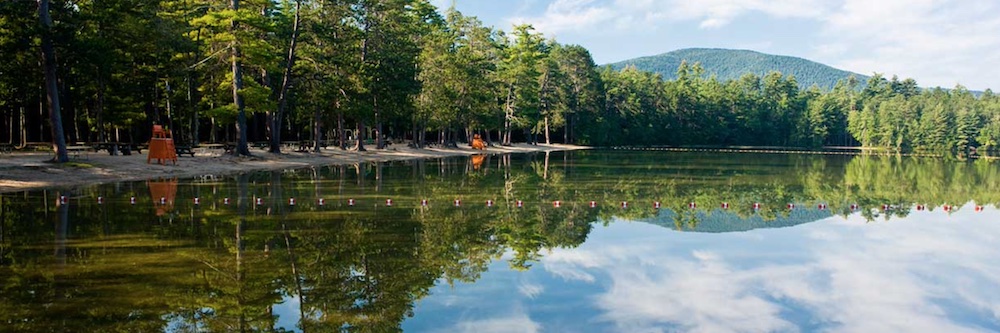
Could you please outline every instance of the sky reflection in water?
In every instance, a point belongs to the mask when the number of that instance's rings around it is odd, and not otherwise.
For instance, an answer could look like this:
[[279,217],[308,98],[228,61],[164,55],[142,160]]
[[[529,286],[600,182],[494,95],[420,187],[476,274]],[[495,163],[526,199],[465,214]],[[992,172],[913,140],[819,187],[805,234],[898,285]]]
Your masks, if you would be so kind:
[[505,261],[496,261],[476,284],[437,285],[430,296],[417,302],[415,316],[402,324],[405,331],[486,332],[592,331],[657,332],[675,331],[716,332],[830,331],[835,332],[973,332],[1000,331],[1000,253],[995,247],[1000,239],[1000,225],[995,208],[977,213],[968,205],[950,216],[942,211],[910,213],[909,217],[869,223],[858,214],[833,217],[792,227],[719,234],[679,232],[642,222],[614,221],[605,227],[597,226],[583,245],[573,249],[554,249],[529,271],[512,271]]

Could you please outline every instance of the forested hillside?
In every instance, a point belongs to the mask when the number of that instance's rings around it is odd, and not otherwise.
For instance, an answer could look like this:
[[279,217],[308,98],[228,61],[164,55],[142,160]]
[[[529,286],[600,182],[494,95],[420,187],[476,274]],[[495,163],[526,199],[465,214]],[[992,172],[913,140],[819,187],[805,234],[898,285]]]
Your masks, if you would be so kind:
[[[711,77],[700,63],[679,62],[669,79],[631,66],[621,69],[596,66],[587,48],[561,44],[524,24],[506,31],[484,26],[478,19],[452,10],[440,11],[426,0],[105,0],[101,1],[19,0],[0,2],[0,127],[0,143],[22,148],[33,142],[51,142],[58,160],[65,161],[65,145],[101,142],[147,142],[152,124],[166,125],[180,145],[214,142],[235,143],[234,154],[249,155],[252,142],[280,154],[283,140],[308,141],[314,151],[325,145],[347,149],[384,148],[388,139],[420,148],[427,144],[459,145],[478,133],[492,144],[559,142],[589,145],[752,145],[814,147],[829,145],[863,146],[902,151],[920,150],[959,154],[994,151],[1000,143],[1000,98],[988,90],[978,97],[963,88],[922,90],[913,79],[827,75],[830,89],[804,88],[794,65],[790,73],[745,74],[737,78]],[[712,60],[731,68],[748,66],[736,58]]]
[[620,70],[628,66],[633,66],[639,70],[658,73],[668,80],[676,79],[676,70],[682,62],[695,63],[699,62],[707,75],[714,75],[722,81],[739,79],[743,75],[748,73],[763,76],[771,72],[780,72],[795,77],[800,87],[806,89],[814,85],[827,90],[835,86],[838,81],[845,80],[853,74],[861,83],[869,80],[867,76],[838,69],[819,63],[796,57],[766,54],[747,50],[715,49],[701,48],[688,48],[657,55],[632,59],[610,64],[613,69]]

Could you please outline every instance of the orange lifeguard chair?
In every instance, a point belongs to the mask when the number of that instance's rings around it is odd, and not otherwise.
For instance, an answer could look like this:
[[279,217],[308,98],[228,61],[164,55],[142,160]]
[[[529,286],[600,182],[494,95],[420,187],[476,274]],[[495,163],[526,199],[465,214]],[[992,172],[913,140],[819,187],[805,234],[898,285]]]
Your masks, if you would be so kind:
[[158,164],[164,164],[164,160],[171,160],[176,165],[177,158],[175,146],[169,130],[165,130],[159,125],[153,125],[153,133],[149,143],[149,152],[147,156],[147,165],[153,159],[157,159]]
[[479,134],[475,134],[472,142],[471,145],[473,149],[481,150],[485,150],[485,143],[481,138]]

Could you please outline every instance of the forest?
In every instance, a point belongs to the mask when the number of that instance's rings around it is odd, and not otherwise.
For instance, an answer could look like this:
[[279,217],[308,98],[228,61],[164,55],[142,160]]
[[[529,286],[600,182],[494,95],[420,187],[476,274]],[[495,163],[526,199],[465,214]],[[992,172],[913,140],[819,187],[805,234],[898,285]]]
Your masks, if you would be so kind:
[[65,146],[101,142],[146,143],[153,123],[168,127],[179,144],[196,146],[204,142],[232,142],[238,155],[251,155],[250,145],[280,154],[283,140],[307,141],[316,152],[324,146],[365,150],[368,144],[380,149],[389,143],[456,145],[479,133],[492,145],[557,142],[597,146],[639,145],[672,146],[771,146],[817,148],[828,146],[864,147],[890,151],[926,151],[949,155],[973,155],[995,152],[1000,138],[1000,99],[990,89],[977,97],[961,86],[950,89],[923,89],[913,80],[873,74],[864,85],[856,79],[841,80],[832,89],[801,88],[794,76],[773,72],[763,75],[749,73],[730,81],[707,75],[701,64],[681,62],[674,80],[630,67],[617,70],[596,65],[586,47],[558,43],[525,24],[502,30],[452,9],[441,11],[426,0],[36,0],[11,0],[0,3],[0,123],[0,142],[22,149],[33,143],[51,143],[58,161],[66,161]]

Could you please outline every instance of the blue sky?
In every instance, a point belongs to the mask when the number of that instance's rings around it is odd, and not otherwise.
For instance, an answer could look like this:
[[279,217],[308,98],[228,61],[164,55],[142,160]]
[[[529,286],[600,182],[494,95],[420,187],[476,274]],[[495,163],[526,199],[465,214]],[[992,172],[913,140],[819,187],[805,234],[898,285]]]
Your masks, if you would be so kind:
[[[506,30],[516,23],[531,23],[542,33],[564,44],[579,44],[589,49],[599,64],[693,47],[708,47],[748,49],[769,53],[801,57],[863,74],[880,73],[914,78],[923,86],[954,87],[957,83],[974,90],[1000,87],[1000,1],[992,0],[456,0],[456,6],[464,14],[478,17],[487,25]],[[431,0],[441,9],[451,6],[452,0]]]

